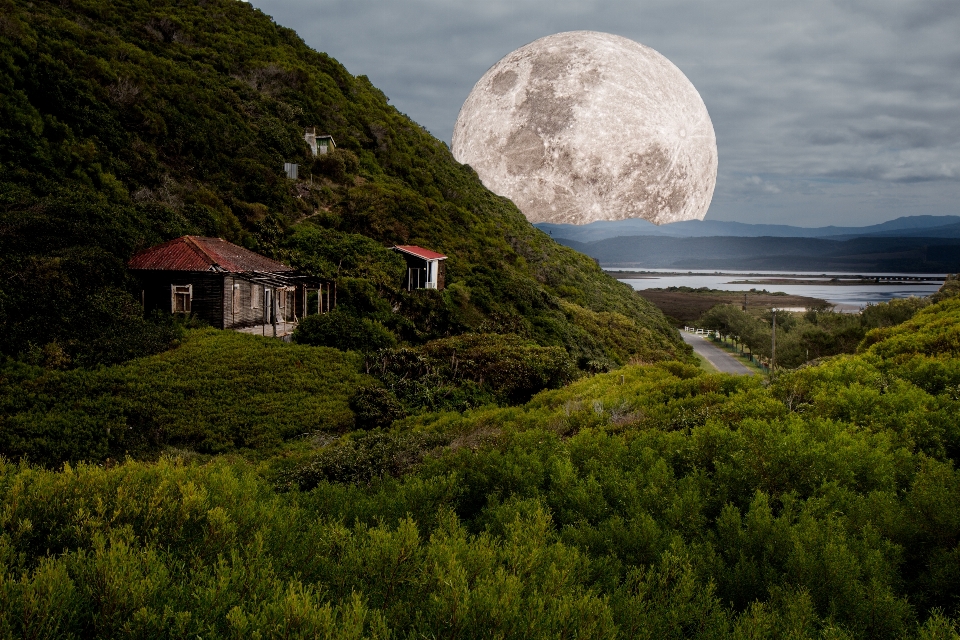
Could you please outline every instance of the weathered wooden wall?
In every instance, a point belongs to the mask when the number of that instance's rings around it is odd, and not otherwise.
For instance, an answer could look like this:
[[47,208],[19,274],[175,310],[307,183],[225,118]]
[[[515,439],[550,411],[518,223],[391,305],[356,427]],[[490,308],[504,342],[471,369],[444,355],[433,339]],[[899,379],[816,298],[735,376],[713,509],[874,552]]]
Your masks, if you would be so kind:
[[171,313],[171,285],[192,285],[191,313],[216,328],[223,328],[223,287],[224,275],[219,273],[175,271],[134,271],[133,274],[141,285],[141,299],[148,314],[156,310],[166,313]]
[[[294,290],[253,282],[237,274],[175,271],[135,271],[134,274],[141,286],[141,297],[146,313],[157,311],[171,314],[171,285],[192,285],[191,313],[214,327],[224,329],[234,329],[271,323],[274,319],[268,307],[268,292],[276,302],[277,320],[291,322],[304,316],[303,287],[299,286]],[[324,311],[329,311],[333,303],[324,298]],[[308,313],[316,313],[316,309],[307,309]]]
[[223,289],[224,305],[224,328],[238,328],[270,323],[269,311],[265,306],[266,295],[264,290],[272,288],[232,275],[226,275],[224,279]]

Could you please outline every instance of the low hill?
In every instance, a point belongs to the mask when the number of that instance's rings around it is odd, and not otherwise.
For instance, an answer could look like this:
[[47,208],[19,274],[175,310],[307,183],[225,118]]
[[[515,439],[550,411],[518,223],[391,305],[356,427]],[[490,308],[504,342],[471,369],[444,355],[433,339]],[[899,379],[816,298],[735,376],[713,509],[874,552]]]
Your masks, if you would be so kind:
[[[300,38],[245,2],[225,1],[74,0],[67,2],[0,0],[0,269],[4,275],[0,288],[0,353],[49,366],[70,366],[117,362],[163,349],[177,340],[177,328],[143,320],[123,264],[135,251],[183,234],[219,236],[338,282],[343,311],[379,322],[402,343],[415,345],[462,333],[515,334],[544,346],[562,346],[582,366],[610,368],[631,359],[654,360],[681,355],[685,350],[661,314],[626,286],[604,275],[594,261],[557,244],[527,223],[513,204],[488,192],[471,169],[455,162],[446,146],[398,111],[364,76],[354,77],[328,55],[311,50]],[[409,294],[401,289],[403,264],[386,247],[395,243],[423,245],[448,255],[447,291]],[[314,161],[302,136],[308,125],[334,137],[338,150]],[[281,170],[286,161],[300,164],[300,180],[287,180]]]
[[802,227],[787,225],[765,224],[710,220],[693,220],[677,222],[658,226],[641,219],[633,219],[617,221],[600,221],[581,226],[564,224],[538,223],[536,227],[556,238],[563,238],[580,242],[589,242],[623,236],[712,237],[728,236],[741,237],[821,237],[839,239],[877,235],[904,237],[943,237],[942,232],[949,227],[954,228],[960,221],[960,216],[947,215],[943,216],[920,215],[902,217],[882,223],[857,227]]
[[563,239],[559,241],[597,259],[603,265],[608,267],[623,266],[654,268],[697,269],[728,269],[833,272],[889,272],[948,273],[960,270],[960,240],[950,237],[860,237],[844,240],[824,238],[758,237],[707,237],[673,238],[649,236],[623,236],[585,243]]
[[960,238],[960,222],[935,227],[883,230],[864,234],[850,234],[834,236],[834,239],[848,239],[858,237],[922,237],[951,238],[955,239]]

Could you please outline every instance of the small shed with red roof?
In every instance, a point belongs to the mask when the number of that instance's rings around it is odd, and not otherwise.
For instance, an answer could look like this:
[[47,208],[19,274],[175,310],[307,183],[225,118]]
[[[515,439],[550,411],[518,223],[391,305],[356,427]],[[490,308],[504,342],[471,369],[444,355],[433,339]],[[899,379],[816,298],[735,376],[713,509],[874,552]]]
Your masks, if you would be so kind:
[[408,291],[419,289],[432,289],[443,290],[445,283],[445,261],[447,256],[428,249],[412,245],[397,245],[392,248],[405,258],[407,265],[407,271],[405,281],[405,285]]
[[[136,253],[127,265],[141,286],[141,297],[146,312],[191,313],[218,328],[235,329],[260,325],[295,325],[307,311],[307,290],[322,289],[320,284],[300,274],[291,267],[219,238],[184,236]],[[317,311],[327,311],[322,306],[330,307],[328,286],[326,306],[321,292]]]

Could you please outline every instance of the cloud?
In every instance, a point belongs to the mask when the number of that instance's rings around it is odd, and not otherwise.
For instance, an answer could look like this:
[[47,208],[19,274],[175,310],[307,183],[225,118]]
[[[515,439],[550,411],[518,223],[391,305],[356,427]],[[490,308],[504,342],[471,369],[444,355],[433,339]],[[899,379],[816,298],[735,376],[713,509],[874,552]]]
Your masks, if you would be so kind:
[[[911,213],[960,214],[960,29],[960,2],[950,0],[811,0],[801,3],[772,3],[759,0],[731,0],[721,3],[703,0],[390,0],[253,0],[253,4],[297,31],[313,47],[335,56],[353,73],[368,75],[398,108],[448,143],[461,104],[480,75],[507,53],[542,36],[561,31],[588,29],[616,33],[651,46],[674,62],[694,83],[707,105],[717,134],[720,162],[717,190],[708,217],[796,224],[867,224]],[[762,184],[749,183],[758,175]]]

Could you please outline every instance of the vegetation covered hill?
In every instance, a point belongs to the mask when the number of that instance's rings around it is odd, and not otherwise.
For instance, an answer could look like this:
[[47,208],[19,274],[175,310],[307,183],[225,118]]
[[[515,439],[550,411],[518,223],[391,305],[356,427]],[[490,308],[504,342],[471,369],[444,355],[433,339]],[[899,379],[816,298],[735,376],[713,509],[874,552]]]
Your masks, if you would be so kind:
[[889,237],[885,234],[865,237],[733,237],[729,236],[703,237],[621,236],[588,242],[557,238],[561,242],[597,259],[606,266],[682,269],[705,269],[819,273],[826,272],[868,273],[887,272],[935,274],[960,270],[960,238],[949,228],[930,230],[930,236]]
[[957,638],[960,570],[960,298],[952,297],[921,310],[904,324],[870,332],[858,352],[784,374],[768,387],[755,378],[711,375],[679,362],[629,367],[540,393],[523,406],[418,415],[389,429],[353,433],[292,455],[255,464],[222,456],[202,465],[170,459],[50,470],[0,463],[0,631],[5,637],[522,638]]
[[[650,362],[685,352],[660,313],[625,286],[604,275],[592,260],[558,245],[531,226],[511,203],[488,192],[471,169],[455,162],[446,146],[398,111],[364,76],[354,77],[332,58],[307,47],[298,37],[246,3],[229,0],[71,0],[67,2],[0,0],[0,270],[1,353],[53,366],[106,364],[163,349],[178,338],[177,328],[141,319],[123,264],[137,250],[186,233],[224,237],[339,282],[339,300],[345,312],[381,325],[394,340],[413,345],[462,333],[515,334],[542,346],[562,346],[582,369],[600,370],[636,359]],[[449,255],[446,292],[402,292],[403,262],[384,248],[394,243],[420,244]],[[335,136],[338,151],[314,161],[302,137],[306,125]],[[284,162],[300,163],[300,180],[286,180],[281,169]]]

